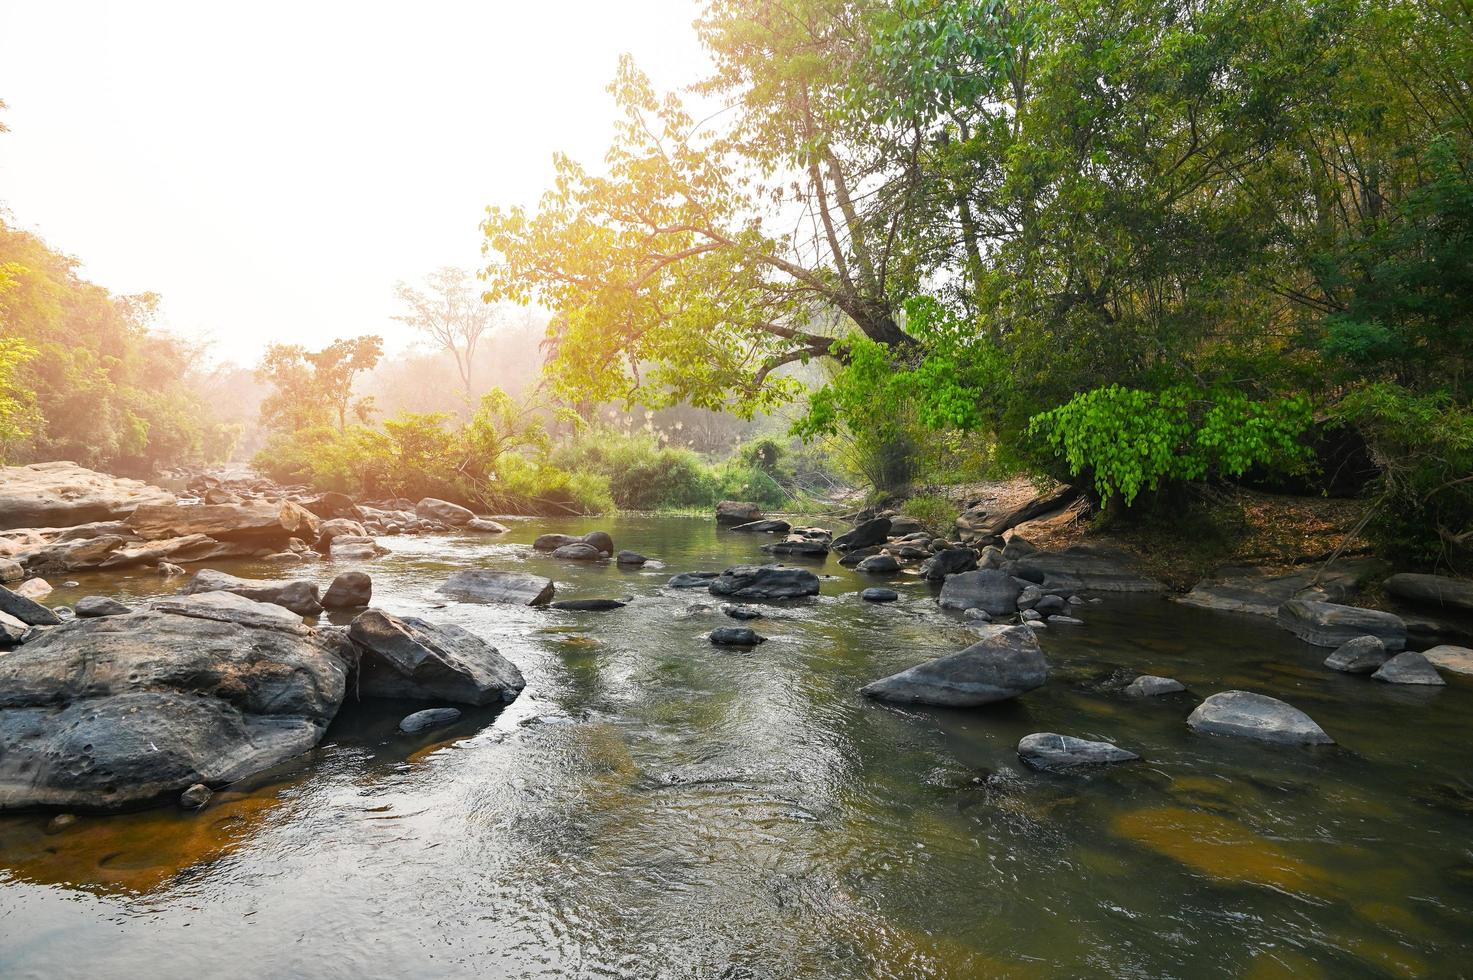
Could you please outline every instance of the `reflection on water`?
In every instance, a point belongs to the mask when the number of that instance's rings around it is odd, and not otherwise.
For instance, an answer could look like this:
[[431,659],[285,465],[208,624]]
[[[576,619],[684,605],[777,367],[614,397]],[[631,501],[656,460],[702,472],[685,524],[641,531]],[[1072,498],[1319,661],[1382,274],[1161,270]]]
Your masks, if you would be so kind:
[[[452,728],[405,737],[394,726],[412,704],[348,704],[318,751],[222,794],[198,815],[169,808],[53,826],[50,814],[0,818],[0,975],[846,977],[1126,975],[1291,977],[1456,974],[1473,958],[1473,759],[1473,685],[1409,691],[1320,669],[1323,655],[1264,622],[1125,597],[1086,607],[1087,626],[1049,630],[1042,638],[1055,672],[1049,685],[1016,702],[967,712],[869,704],[854,693],[865,681],[968,643],[968,626],[937,608],[925,583],[899,577],[900,603],[875,607],[856,600],[862,578],[828,561],[822,597],[800,605],[772,606],[753,625],[772,641],[750,652],[713,649],[703,634],[726,620],[706,593],[664,590],[669,574],[755,560],[762,540],[717,531],[705,520],[629,517],[611,523],[618,544],[665,559],[663,570],[579,566],[528,553],[540,530],[585,531],[592,522],[520,522],[505,538],[394,538],[373,571],[378,605],[460,624],[488,636],[528,675],[528,692],[505,711],[471,712]],[[1319,749],[1283,749],[1191,734],[1183,722],[1197,698],[1233,686],[1278,695],[1308,710],[1341,744]],[[586,614],[448,603],[432,591],[452,568],[517,566],[554,575],[562,597],[634,597],[626,609]],[[1016,740],[1040,729],[1113,740],[1142,754],[1144,762],[1077,777],[1032,774],[1016,763]],[[54,602],[93,592],[145,597],[165,588],[150,572],[79,577]],[[1178,677],[1193,693],[1135,702],[1118,694],[1120,680],[1138,671]],[[303,571],[325,581],[338,569],[326,562]],[[280,574],[242,563],[236,574]]]

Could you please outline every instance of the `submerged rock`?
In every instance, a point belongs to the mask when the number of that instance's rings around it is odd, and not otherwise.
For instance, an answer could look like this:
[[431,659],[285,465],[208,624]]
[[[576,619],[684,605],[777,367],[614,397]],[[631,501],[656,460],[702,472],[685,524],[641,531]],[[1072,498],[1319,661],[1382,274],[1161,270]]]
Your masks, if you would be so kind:
[[980,641],[961,651],[926,662],[865,686],[860,692],[866,696],[892,701],[962,707],[982,705],[1019,696],[1042,685],[1047,680],[1048,664],[1033,632],[1025,627],[998,626],[990,628]]
[[434,728],[447,726],[459,720],[462,714],[459,709],[451,707],[425,709],[412,713],[401,720],[398,727],[405,734],[414,734]]
[[1390,683],[1431,686],[1444,686],[1445,682],[1436,669],[1422,653],[1408,651],[1399,654],[1387,661],[1372,675],[1374,679]]
[[1020,759],[1032,769],[1044,771],[1059,771],[1138,760],[1138,755],[1107,742],[1087,740],[1055,733],[1036,733],[1025,736],[1018,744],[1017,751]]
[[539,606],[550,602],[556,590],[552,579],[521,572],[486,569],[463,569],[451,575],[438,591],[443,594],[465,601]]
[[759,634],[749,627],[733,627],[729,626],[716,628],[710,632],[709,637],[711,643],[718,645],[754,646],[766,642],[767,638]]
[[1468,675],[1473,675],[1473,649],[1459,646],[1444,644],[1423,651],[1423,656],[1436,667],[1449,672]]
[[370,610],[357,617],[348,629],[348,638],[361,652],[356,689],[362,696],[446,701],[476,705],[498,704],[514,700],[526,684],[519,670],[486,641],[462,628],[449,624],[434,624],[412,617],[397,618],[379,610]]
[[899,595],[895,590],[887,588],[872,587],[860,591],[860,597],[865,601],[879,603],[898,601]]
[[244,579],[211,569],[200,569],[180,592],[187,595],[211,592],[229,592],[255,601],[276,604],[301,615],[317,615],[322,609],[317,583],[304,580],[282,581]]
[[323,607],[332,609],[365,607],[370,604],[372,596],[372,579],[368,574],[358,571],[350,571],[341,574],[334,578],[322,599]]
[[677,589],[700,588],[708,588],[711,582],[718,578],[720,573],[712,572],[697,571],[677,574],[667,581],[667,587]]
[[637,552],[629,550],[620,550],[615,556],[616,564],[623,566],[640,566],[646,564],[650,559],[646,556]]
[[720,607],[721,612],[729,617],[739,620],[753,620],[763,618],[763,613],[756,609],[724,602]]
[[109,616],[124,615],[132,611],[129,607],[111,598],[93,595],[83,597],[76,602],[74,607],[76,614],[79,618],[97,618]]
[[620,600],[605,598],[590,598],[585,599],[561,600],[552,602],[550,606],[555,609],[567,611],[610,611],[624,607],[628,603]]
[[1389,655],[1382,640],[1378,637],[1367,635],[1353,638],[1347,641],[1330,654],[1324,662],[1325,666],[1338,671],[1357,674],[1374,672],[1389,660]]
[[1334,740],[1304,712],[1278,699],[1250,692],[1235,690],[1212,695],[1193,711],[1186,723],[1195,730],[1209,734],[1244,737],[1282,744],[1333,744]]
[[1278,624],[1310,644],[1325,647],[1338,647],[1350,640],[1365,635],[1377,636],[1388,650],[1394,652],[1405,648],[1406,626],[1400,618],[1387,612],[1312,600],[1295,599],[1284,603],[1279,609],[1277,616]]
[[944,580],[939,599],[940,606],[947,609],[962,610],[977,608],[985,611],[991,616],[1009,616],[1017,611],[1017,601],[1021,588],[1017,580],[1000,570],[981,569],[950,575]]
[[437,521],[452,527],[459,527],[467,525],[475,518],[475,514],[467,508],[437,498],[425,497],[414,505],[415,516],[421,520]]
[[1134,558],[1124,553],[1080,545],[1057,552],[1034,551],[1016,560],[1015,572],[1019,577],[1038,582],[1047,590],[1073,590],[1099,592],[1165,592],[1167,587],[1163,583],[1140,572]]
[[1153,675],[1140,675],[1124,688],[1124,693],[1131,697],[1151,697],[1174,693],[1182,692],[1186,690],[1185,686],[1175,679]]
[[775,565],[759,566],[730,567],[711,580],[708,587],[711,595],[758,599],[786,599],[817,595],[820,590],[820,582],[815,574],[806,570]]

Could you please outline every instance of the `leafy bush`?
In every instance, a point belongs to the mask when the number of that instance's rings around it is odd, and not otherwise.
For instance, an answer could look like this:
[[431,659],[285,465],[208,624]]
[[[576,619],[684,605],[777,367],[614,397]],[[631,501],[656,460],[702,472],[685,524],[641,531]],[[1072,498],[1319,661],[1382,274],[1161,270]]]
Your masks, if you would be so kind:
[[900,507],[901,512],[918,520],[929,530],[948,536],[954,528],[959,509],[954,502],[945,497],[933,494],[921,494],[908,498]]
[[788,497],[775,475],[749,460],[765,457],[775,460],[782,454],[759,449],[747,454],[740,450],[735,460],[722,464],[708,464],[690,450],[663,446],[655,435],[597,430],[583,433],[555,449],[552,456],[557,465],[572,472],[595,474],[606,480],[614,503],[621,508],[639,510],[710,506],[723,498],[747,499],[766,506],[781,505]]

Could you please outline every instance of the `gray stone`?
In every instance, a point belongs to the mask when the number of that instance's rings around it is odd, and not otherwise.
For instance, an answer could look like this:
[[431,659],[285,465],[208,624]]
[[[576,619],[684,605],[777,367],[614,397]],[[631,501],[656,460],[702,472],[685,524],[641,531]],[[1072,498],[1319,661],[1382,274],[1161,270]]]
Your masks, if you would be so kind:
[[1080,545],[1057,552],[1034,551],[1016,560],[1015,575],[1040,583],[1047,590],[1059,590],[1105,592],[1165,592],[1166,585],[1140,572],[1133,558],[1123,553]]
[[362,696],[444,701],[476,705],[498,704],[514,700],[526,684],[519,670],[486,641],[462,628],[449,624],[434,624],[412,617],[397,618],[378,610],[370,610],[358,616],[348,629],[348,637],[361,652],[356,688]]
[[1210,696],[1192,712],[1187,723],[1194,730],[1209,734],[1243,737],[1281,744],[1333,744],[1333,740],[1304,712],[1278,699],[1240,690],[1233,690]]
[[332,581],[322,599],[322,605],[328,609],[365,607],[370,604],[372,596],[372,580],[368,574],[358,571],[349,571],[338,575]]
[[1223,567],[1200,582],[1188,594],[1172,597],[1175,601],[1204,608],[1273,617],[1283,603],[1295,598],[1343,603],[1358,591],[1360,581],[1385,567],[1379,562],[1343,560],[1326,569],[1316,566],[1292,572],[1276,572],[1257,567]]
[[774,534],[787,535],[792,530],[789,522],[779,519],[765,519],[732,526],[728,529],[733,532]]
[[204,807],[213,796],[213,791],[203,783],[196,783],[189,787],[180,794],[179,805],[186,809],[199,809]]
[[[473,518],[464,525],[465,530],[494,534],[506,533],[509,529],[504,525],[496,521],[485,518]],[[453,709],[442,709],[448,711]]]
[[1446,683],[1436,669],[1422,653],[1410,651],[1398,654],[1387,661],[1372,675],[1374,679],[1390,683],[1411,685],[1442,686]]
[[1443,644],[1423,651],[1423,656],[1437,668],[1454,673],[1469,675],[1473,675],[1473,649],[1454,645]]
[[748,566],[731,567],[710,581],[708,588],[711,595],[751,599],[786,599],[817,595],[821,589],[817,575],[807,570],[774,565],[760,566]]
[[1375,672],[1390,659],[1384,644],[1380,638],[1373,636],[1360,636],[1347,641],[1330,654],[1324,662],[1325,666],[1338,671],[1358,674]]
[[486,569],[463,569],[452,574],[438,590],[442,594],[464,601],[535,606],[543,605],[551,601],[555,592],[555,585],[551,579],[521,572]]
[[459,709],[451,707],[425,709],[412,713],[401,720],[398,727],[405,734],[414,734],[434,728],[442,727],[452,724],[460,719],[462,713]]
[[1042,685],[1047,679],[1047,663],[1032,631],[1024,627],[992,626],[980,641],[961,651],[926,662],[865,686],[860,693],[874,698],[907,703],[921,703],[959,707],[976,706],[1017,697]]
[[436,498],[426,497],[417,502],[414,509],[416,517],[421,520],[433,520],[452,527],[464,526],[475,519],[475,514],[467,508]]
[[200,594],[165,597],[152,601],[151,608],[156,611],[174,615],[232,623],[247,627],[276,629],[305,634],[306,629],[300,616],[278,605],[254,600],[229,592],[210,592]]
[[1065,612],[1069,605],[1066,600],[1056,595],[1042,595],[1035,603],[1032,608],[1046,616]]
[[646,564],[650,559],[644,555],[630,550],[620,550],[615,557],[617,565],[627,566],[638,566]]
[[612,555],[614,551],[614,543],[611,535],[604,531],[596,530],[584,534],[581,540],[585,543],[594,547],[597,551],[602,552],[605,556]]
[[38,629],[23,622],[10,614],[0,611],[0,649],[8,649],[19,645],[25,641],[32,630]]
[[28,625],[40,626],[47,625],[57,625],[62,621],[52,610],[27,597],[0,585],[0,612],[4,612]]
[[625,607],[627,603],[620,600],[605,598],[592,598],[586,599],[562,600],[551,602],[551,608],[567,611],[609,611]]
[[1124,688],[1124,693],[1131,697],[1151,697],[1186,691],[1185,686],[1175,679],[1153,675],[1140,675]]
[[1017,599],[1021,590],[1016,580],[1001,570],[981,569],[950,575],[944,580],[938,602],[942,608],[960,610],[975,608],[983,609],[992,616],[1008,616],[1017,611]]
[[973,570],[977,568],[977,553],[969,548],[947,548],[938,551],[921,565],[921,572],[924,578],[931,581],[941,581],[949,576]]
[[1366,634],[1380,638],[1388,651],[1396,652],[1404,648],[1406,639],[1406,626],[1399,617],[1387,612],[1311,600],[1294,599],[1282,604],[1277,615],[1279,625],[1311,644],[1324,647],[1338,647],[1349,640]]
[[1022,610],[1020,615],[1023,622],[1027,623],[1032,622],[1038,622],[1043,620],[1043,615],[1035,609]]
[[898,601],[899,595],[895,590],[887,588],[871,587],[861,591],[860,596],[864,601],[879,603]]
[[532,546],[535,550],[546,551],[554,551],[559,548],[568,545],[582,543],[579,537],[571,535],[555,533],[541,534],[535,539]]
[[716,628],[710,632],[709,637],[711,643],[717,645],[753,646],[766,642],[767,638],[757,633],[749,627],[733,627],[729,626]]
[[718,578],[720,573],[714,572],[697,571],[677,574],[667,581],[667,587],[679,589],[696,588],[708,588],[711,582]]
[[864,573],[873,574],[888,574],[898,572],[901,566],[895,558],[886,554],[878,554],[866,558],[858,563],[857,570]]
[[607,556],[594,545],[581,541],[560,546],[551,552],[552,557],[561,559],[581,561],[595,561]]
[[1051,624],[1060,625],[1084,625],[1084,621],[1076,617],[1065,615],[1056,614],[1047,617],[1047,622]]
[[200,569],[180,591],[186,595],[220,591],[228,592],[253,600],[278,605],[301,615],[315,615],[322,610],[318,584],[305,580],[284,581],[244,579],[211,569]]
[[1022,610],[1034,608],[1044,595],[1043,591],[1038,585],[1030,583],[1022,588],[1018,596],[1016,603],[1018,609]]
[[966,609],[963,614],[965,619],[983,622],[990,622],[992,618],[990,614],[984,610],[979,608]]
[[127,614],[131,611],[130,607],[110,598],[92,595],[83,597],[76,602],[74,607],[76,615],[80,618],[94,618]]
[[834,540],[833,547],[835,551],[843,552],[881,544],[885,542],[892,532],[892,521],[886,517],[878,517],[858,525]]
[[750,607],[737,605],[729,603],[725,603],[720,606],[720,611],[731,618],[739,620],[753,620],[763,618],[763,612]]
[[1139,760],[1138,755],[1107,742],[1087,740],[1055,733],[1036,733],[1025,736],[1018,744],[1017,751],[1020,759],[1032,769],[1043,771],[1062,771]]
[[1473,580],[1461,579],[1429,574],[1401,573],[1389,577],[1385,583],[1385,590],[1395,596],[1418,604],[1450,608],[1473,613]]
[[24,568],[17,562],[8,558],[0,557],[0,584],[9,584],[21,581],[25,576]]

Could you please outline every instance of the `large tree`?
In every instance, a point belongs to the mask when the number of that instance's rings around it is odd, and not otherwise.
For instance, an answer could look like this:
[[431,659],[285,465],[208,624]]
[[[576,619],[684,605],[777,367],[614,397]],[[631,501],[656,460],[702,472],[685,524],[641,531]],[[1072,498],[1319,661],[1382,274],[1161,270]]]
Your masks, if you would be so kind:
[[256,370],[257,379],[271,385],[274,390],[261,402],[261,419],[267,427],[286,433],[334,423],[340,432],[345,431],[350,417],[365,423],[375,411],[370,397],[354,397],[354,383],[358,374],[372,370],[382,355],[382,339],[374,334],[346,339],[338,339],[320,351],[310,351],[299,345],[271,344]]
[[468,414],[475,404],[474,368],[477,351],[483,336],[501,323],[501,312],[498,307],[482,302],[480,289],[475,288],[473,274],[454,267],[444,267],[428,275],[424,290],[399,282],[396,287],[396,294],[405,307],[405,312],[393,318],[422,332],[438,349],[450,354],[454,361],[461,383],[463,400]]

